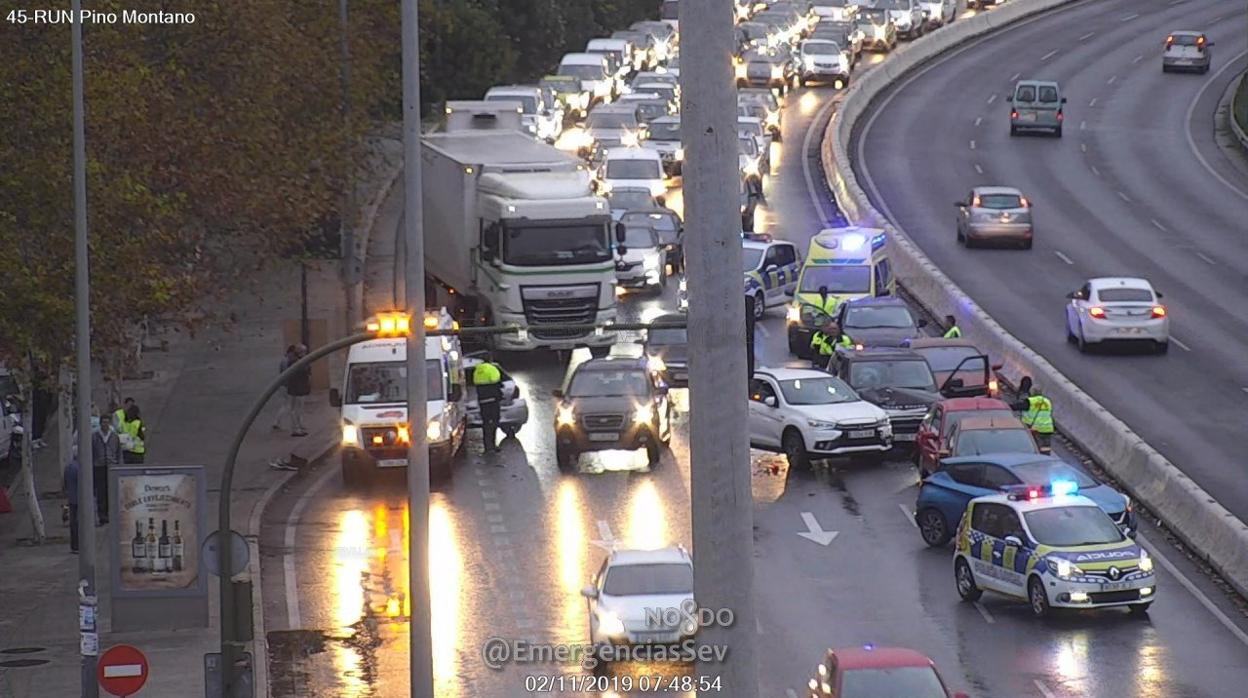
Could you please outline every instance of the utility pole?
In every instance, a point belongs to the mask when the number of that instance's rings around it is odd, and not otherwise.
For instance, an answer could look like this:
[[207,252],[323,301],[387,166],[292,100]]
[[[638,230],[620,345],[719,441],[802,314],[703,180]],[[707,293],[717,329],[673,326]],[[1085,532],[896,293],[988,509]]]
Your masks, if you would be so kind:
[[[84,598],[93,602],[96,596],[96,550],[91,415],[91,381],[89,252],[87,217],[83,45],[81,17],[81,0],[72,0],[73,20],[71,24],[72,56],[73,172],[75,227],[75,324],[76,346],[78,459],[79,467],[78,520],[72,523],[79,528],[79,587]],[[91,629],[83,631],[81,671],[81,698],[96,698],[100,690],[97,681],[98,641],[93,620]],[[95,647],[88,647],[87,633],[95,643]]]
[[685,156],[683,181],[687,230],[686,255],[689,298],[691,483],[695,599],[701,608],[731,609],[736,619],[731,627],[705,627],[698,632],[698,643],[730,647],[724,664],[698,664],[698,676],[721,679],[720,694],[743,698],[759,697],[756,651],[756,617],[754,609],[752,499],[748,449],[744,292],[735,270],[741,269],[741,252],[735,91],[733,87],[733,3],[726,0],[682,0],[679,4],[681,43],[681,130]]
[[409,539],[410,649],[410,695],[415,698],[434,698],[428,554],[429,540],[429,466],[427,436],[424,305],[425,301],[421,164],[420,64],[418,0],[402,0],[402,62],[404,177],[404,230],[406,246],[405,293],[412,324],[406,351],[409,440],[407,477],[408,481],[410,531]]
[[350,56],[348,0],[338,0],[340,32],[340,107],[343,119],[344,137],[344,167],[346,174],[344,181],[346,189],[343,209],[340,215],[340,240],[344,279],[347,287],[347,305],[348,325],[353,326],[362,320],[361,295],[356,295],[360,288],[361,265],[355,249],[356,239],[355,225],[357,221],[355,207],[355,194],[354,143],[351,137],[352,131],[350,81]]

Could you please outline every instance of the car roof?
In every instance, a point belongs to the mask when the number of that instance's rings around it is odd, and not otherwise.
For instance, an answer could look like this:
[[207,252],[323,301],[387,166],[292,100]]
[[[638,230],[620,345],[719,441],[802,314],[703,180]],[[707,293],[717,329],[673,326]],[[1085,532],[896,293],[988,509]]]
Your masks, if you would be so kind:
[[606,152],[606,159],[631,160],[656,160],[661,159],[661,155],[655,150],[642,147],[611,147]]
[[954,411],[974,411],[992,409],[1010,409],[1009,405],[1000,399],[982,396],[970,397],[947,398],[939,402],[947,412]]
[[773,378],[778,381],[800,379],[831,378],[836,377],[824,371],[812,368],[780,367],[764,367],[756,369],[755,374],[761,374]]
[[1026,85],[1045,86],[1058,86],[1057,82],[1052,80],[1034,79],[1021,79],[1016,82],[1016,86]]
[[1168,33],[1169,35],[1174,36],[1184,35],[1191,36],[1204,36],[1205,32],[1201,31],[1189,30],[1176,30]]
[[561,59],[560,63],[579,64],[590,64],[597,65],[605,63],[606,59],[601,53],[577,52],[572,52],[564,55]]
[[922,356],[915,352],[906,348],[888,347],[866,347],[860,350],[844,351],[846,357],[850,360],[915,360],[927,362]]
[[655,550],[618,549],[611,552],[608,564],[610,566],[649,564],[691,563],[691,557],[687,551],[680,547],[669,547]]
[[978,195],[1009,195],[1022,196],[1021,192],[1018,188],[1003,186],[977,186],[973,188],[973,192]]
[[1100,277],[1089,279],[1089,283],[1092,289],[1097,291],[1109,288],[1143,288],[1152,290],[1151,283],[1146,279],[1135,277]]
[[640,356],[615,354],[604,357],[590,359],[578,365],[576,371],[618,370],[622,368],[632,368],[645,371],[647,366],[644,358]]
[[903,648],[887,647],[868,649],[861,647],[854,647],[830,650],[836,656],[838,671],[848,670],[905,667],[927,667],[935,665],[928,657],[914,650]]
[[950,457],[941,459],[941,464],[952,465],[966,463],[985,463],[1004,467],[1008,469],[1031,464],[1047,463],[1064,465],[1073,469],[1083,471],[1079,467],[1069,463],[1056,456],[1025,453],[998,453],[992,454]]
[[657,215],[664,217],[675,217],[679,219],[679,217],[673,210],[663,207],[651,207],[642,209],[628,209],[621,215],[624,217],[634,214],[643,214],[649,217],[653,217]]
[[848,307],[908,307],[904,300],[893,296],[883,296],[879,297],[866,297],[848,300],[847,302]]
[[985,417],[981,416],[970,416],[963,418],[959,424],[959,430],[963,432],[977,430],[991,430],[1011,429],[1024,430],[1028,428],[1017,418],[1012,416]]
[[929,348],[950,347],[964,347],[979,350],[969,339],[962,338],[926,337],[913,338],[909,340],[909,347],[916,350]]
[[487,94],[496,93],[501,93],[503,94],[511,92],[522,93],[530,93],[536,91],[540,91],[540,87],[536,85],[504,85],[491,87],[487,90]]
[[1023,499],[1011,500],[1008,494],[1002,493],[997,493],[974,498],[972,504],[987,503],[1003,504],[1021,512],[1070,507],[1074,506],[1099,508],[1097,504],[1086,496],[1075,494],[1058,496],[1040,497],[1036,499]]

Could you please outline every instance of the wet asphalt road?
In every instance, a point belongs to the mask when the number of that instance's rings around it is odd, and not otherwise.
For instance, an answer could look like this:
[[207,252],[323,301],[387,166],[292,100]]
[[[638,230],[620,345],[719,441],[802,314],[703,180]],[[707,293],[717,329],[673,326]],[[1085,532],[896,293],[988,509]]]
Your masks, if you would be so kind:
[[[928,550],[908,516],[917,490],[915,470],[903,459],[868,468],[830,460],[810,474],[788,473],[782,458],[757,452],[752,463],[763,696],[779,698],[800,694],[826,646],[903,644],[931,655],[952,687],[978,697],[1071,696],[1239,696],[1248,676],[1248,622],[1173,548],[1158,550],[1192,586],[1192,592],[1163,564],[1159,576],[1159,598],[1147,620],[1133,619],[1124,611],[1074,615],[1037,623],[1023,604],[987,596],[979,605],[961,604],[953,587],[950,550]],[[578,590],[588,583],[612,541],[627,546],[690,545],[687,417],[680,413],[671,451],[651,473],[640,454],[585,455],[576,474],[560,474],[554,463],[551,392],[565,371],[552,355],[538,355],[508,362],[530,403],[530,423],[495,456],[482,455],[479,438],[470,439],[452,484],[434,494],[430,517],[434,668],[440,698],[541,695],[526,688],[526,677],[579,672],[575,666],[513,665],[497,672],[483,665],[480,648],[491,637],[579,643],[587,639],[586,605]],[[344,491],[333,455],[268,507],[261,538],[265,608],[275,698],[407,696],[406,550],[408,533],[402,484],[365,494]],[[827,90],[798,90],[787,99],[784,152],[774,156],[764,228],[802,245],[832,211],[817,162],[818,133],[806,140],[812,122],[826,117]],[[782,311],[772,309],[757,335],[759,364],[787,362]],[[839,536],[826,548],[798,536],[806,511]],[[665,298],[626,301],[634,317],[674,304],[674,281]],[[634,665],[620,670],[632,676],[681,676],[682,668]],[[1214,612],[1236,619],[1236,631],[1226,628]],[[1162,538],[1145,526],[1143,536],[1155,542]]]

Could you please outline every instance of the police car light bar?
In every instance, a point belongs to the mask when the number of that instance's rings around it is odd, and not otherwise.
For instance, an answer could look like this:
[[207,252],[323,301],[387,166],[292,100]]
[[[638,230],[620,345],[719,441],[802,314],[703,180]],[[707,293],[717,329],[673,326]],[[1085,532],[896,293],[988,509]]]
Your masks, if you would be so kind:
[[1028,485],[1009,486],[1002,488],[1010,501],[1033,501],[1043,498],[1070,496],[1078,494],[1078,486],[1076,482],[1069,480],[1055,480],[1046,486]]

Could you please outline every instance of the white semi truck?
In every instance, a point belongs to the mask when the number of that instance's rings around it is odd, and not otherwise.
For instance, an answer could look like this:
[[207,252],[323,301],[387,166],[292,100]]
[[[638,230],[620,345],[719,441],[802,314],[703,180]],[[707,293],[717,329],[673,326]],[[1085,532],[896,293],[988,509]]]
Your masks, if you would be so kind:
[[607,347],[614,341],[611,333],[542,329],[543,324],[604,324],[616,319],[614,232],[607,201],[593,194],[590,175],[576,157],[513,130],[484,128],[429,134],[422,141],[425,247],[427,288],[438,295],[435,305],[450,305],[461,322],[525,326],[528,332],[494,337],[494,347],[501,350],[572,349],[580,346]]

